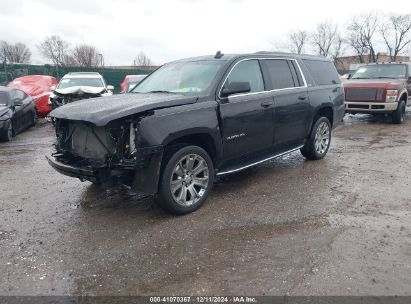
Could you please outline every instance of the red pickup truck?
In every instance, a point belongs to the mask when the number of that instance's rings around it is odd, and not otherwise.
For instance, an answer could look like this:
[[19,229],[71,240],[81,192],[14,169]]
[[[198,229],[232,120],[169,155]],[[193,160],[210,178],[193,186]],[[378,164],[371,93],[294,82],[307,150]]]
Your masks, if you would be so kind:
[[382,113],[391,115],[393,123],[400,124],[405,120],[405,111],[411,99],[411,63],[384,63],[382,64],[367,64],[358,68],[356,72],[344,82],[345,102],[345,106],[346,112],[354,114],[359,113],[377,114]]

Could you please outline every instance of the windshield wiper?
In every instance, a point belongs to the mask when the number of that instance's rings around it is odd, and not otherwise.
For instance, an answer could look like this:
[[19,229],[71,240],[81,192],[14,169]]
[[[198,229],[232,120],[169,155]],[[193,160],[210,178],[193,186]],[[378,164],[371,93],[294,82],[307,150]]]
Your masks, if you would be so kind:
[[163,90],[155,90],[146,92],[147,93],[174,93],[174,92]]

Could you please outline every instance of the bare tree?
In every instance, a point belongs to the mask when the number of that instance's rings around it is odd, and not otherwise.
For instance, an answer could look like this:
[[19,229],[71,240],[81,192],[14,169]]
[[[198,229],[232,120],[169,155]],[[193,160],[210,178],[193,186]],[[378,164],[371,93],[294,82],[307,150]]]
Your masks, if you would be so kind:
[[333,47],[337,41],[339,36],[338,31],[338,26],[328,21],[323,23],[318,24],[316,30],[311,36],[311,41],[315,48],[318,55],[326,57],[333,57]]
[[64,40],[59,36],[55,35],[45,38],[38,46],[39,50],[44,57],[48,59],[58,68],[64,66],[64,62],[65,56],[67,56],[69,52],[69,43]]
[[148,67],[153,65],[152,61],[144,52],[140,52],[134,60],[134,64],[135,66]]
[[308,32],[302,30],[298,30],[293,32],[289,33],[288,38],[289,42],[288,43],[288,48],[290,52],[299,54],[303,53],[305,44],[306,44],[309,37]]
[[7,64],[10,63],[10,55],[12,47],[13,46],[5,41],[0,41],[0,60],[3,64],[5,76],[6,83],[8,80],[8,69]]
[[411,40],[409,35],[411,28],[411,14],[405,15],[392,15],[388,17],[387,21],[382,24],[380,28],[381,34],[383,38],[388,50],[392,61],[396,61],[397,57],[405,48],[409,44]]
[[73,51],[73,57],[75,61],[76,61],[78,66],[91,68],[92,67],[98,67],[101,63],[101,55],[96,47],[89,45],[84,44],[82,45],[77,45]]
[[5,63],[10,62],[9,59],[9,55],[11,47],[11,45],[5,41],[0,41],[0,60],[3,64],[7,64]]
[[75,59],[72,54],[68,54],[64,56],[62,66],[67,67],[73,67],[78,65],[77,61]]
[[369,50],[367,46],[363,41],[361,33],[354,31],[350,31],[348,35],[347,41],[351,48],[355,51],[360,63],[364,63],[364,55],[368,55],[369,54]]
[[369,54],[369,62],[376,62],[377,58],[377,53],[374,44],[374,40],[376,32],[378,28],[378,14],[374,11],[362,14],[353,17],[348,25],[349,37],[349,42],[352,48],[356,51],[358,56],[361,56],[365,54]]
[[23,43],[17,42],[19,43],[17,43],[13,45],[9,45],[8,50],[8,61],[11,63],[29,63],[31,58],[31,52],[27,46]]

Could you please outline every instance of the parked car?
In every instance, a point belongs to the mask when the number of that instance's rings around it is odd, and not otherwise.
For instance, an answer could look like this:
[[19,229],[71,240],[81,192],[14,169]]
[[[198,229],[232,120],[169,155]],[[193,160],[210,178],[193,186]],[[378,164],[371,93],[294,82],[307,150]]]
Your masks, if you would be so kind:
[[35,105],[31,97],[21,90],[7,87],[0,87],[0,141],[10,141],[13,136],[21,132],[27,128],[36,124],[37,120]]
[[121,93],[127,93],[139,83],[148,75],[145,74],[143,75],[127,75],[124,79],[122,83],[120,85]]
[[31,96],[35,104],[38,117],[46,117],[51,110],[49,102],[49,97],[51,92],[51,88],[57,85],[58,82],[57,79],[51,76],[39,75],[31,75],[20,77],[15,79],[6,86],[14,88],[24,91],[27,95]]
[[160,206],[173,213],[182,214],[194,211],[204,203],[212,187],[215,177],[233,173],[299,149],[307,159],[318,160],[325,156],[330,146],[332,128],[341,121],[344,114],[343,93],[338,74],[332,62],[322,57],[260,52],[246,55],[225,55],[218,53],[214,56],[185,59],[166,64],[151,74],[128,94],[79,101],[56,109],[49,114],[56,119],[57,140],[55,153],[47,157],[50,165],[63,174],[96,183],[115,177],[135,190],[155,194]]
[[359,67],[353,75],[344,83],[346,112],[354,114],[358,113],[379,114],[391,114],[393,123],[400,124],[404,121],[406,108],[411,98],[411,63],[385,63],[383,64],[370,64]]
[[52,92],[50,95],[50,102],[52,109],[54,109],[65,104],[82,99],[113,95],[114,87],[110,85],[107,85],[102,75],[95,72],[72,72],[67,74],[61,79],[56,88],[52,88]]

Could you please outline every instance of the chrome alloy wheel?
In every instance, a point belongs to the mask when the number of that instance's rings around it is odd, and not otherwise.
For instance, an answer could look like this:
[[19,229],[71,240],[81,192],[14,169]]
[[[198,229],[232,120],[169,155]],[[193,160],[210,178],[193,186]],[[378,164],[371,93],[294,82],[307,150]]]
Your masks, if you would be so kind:
[[315,136],[315,141],[314,139],[315,146],[315,150],[321,155],[325,153],[329,145],[330,141],[330,129],[329,125],[325,122],[322,122],[318,127]]
[[170,188],[172,196],[175,202],[185,207],[190,206],[198,202],[207,190],[209,179],[209,170],[208,165],[204,158],[197,154],[188,154],[179,160],[172,173],[170,183]]

